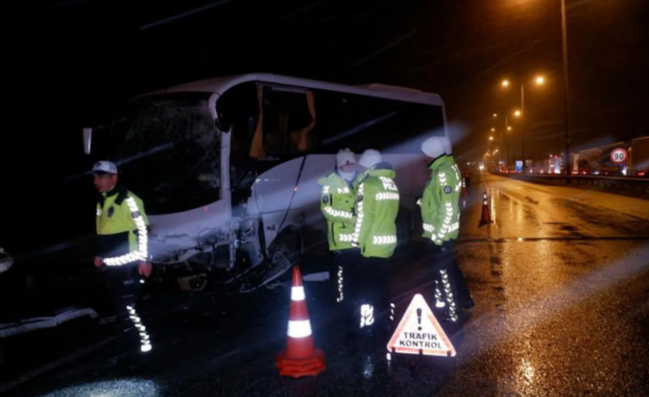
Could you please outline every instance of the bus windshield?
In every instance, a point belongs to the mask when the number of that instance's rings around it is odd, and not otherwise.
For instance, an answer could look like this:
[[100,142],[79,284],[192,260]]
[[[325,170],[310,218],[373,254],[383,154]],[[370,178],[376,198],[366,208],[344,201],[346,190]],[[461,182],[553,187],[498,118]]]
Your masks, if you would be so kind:
[[220,180],[220,137],[208,107],[210,93],[182,93],[156,96],[138,100],[129,104],[126,109],[108,123],[96,127],[93,133],[93,152],[102,158],[107,158],[116,163],[120,170],[120,182],[144,201],[147,213],[152,215],[178,212],[193,209],[219,200]]

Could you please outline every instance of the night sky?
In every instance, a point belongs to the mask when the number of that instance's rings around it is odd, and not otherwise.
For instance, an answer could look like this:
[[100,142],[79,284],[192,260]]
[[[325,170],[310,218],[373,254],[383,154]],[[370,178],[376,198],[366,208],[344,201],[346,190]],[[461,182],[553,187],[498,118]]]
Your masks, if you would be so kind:
[[[378,83],[402,85],[440,94],[446,102],[449,121],[454,127],[455,153],[463,159],[479,159],[487,147],[488,130],[494,126],[492,113],[510,111],[518,107],[520,82],[530,83],[538,73],[545,75],[547,85],[536,89],[531,83],[526,93],[528,153],[538,158],[562,150],[564,140],[561,59],[561,17],[559,0],[298,1],[202,0],[167,1],[27,0],[5,5],[5,83],[9,92],[5,128],[0,136],[2,189],[51,191],[52,175],[71,175],[92,165],[82,153],[81,128],[94,113],[109,111],[111,101],[166,86],[214,76],[252,72],[268,72],[352,84]],[[648,135],[647,111],[649,102],[649,0],[567,0],[572,143],[576,150]],[[505,91],[498,84],[505,77],[514,85]]]

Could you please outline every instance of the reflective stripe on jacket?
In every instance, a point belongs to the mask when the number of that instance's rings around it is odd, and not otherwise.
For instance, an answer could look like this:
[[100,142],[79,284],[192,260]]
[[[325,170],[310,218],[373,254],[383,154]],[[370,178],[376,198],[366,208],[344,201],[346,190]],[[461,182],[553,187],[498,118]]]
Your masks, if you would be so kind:
[[388,163],[379,163],[364,173],[362,177],[357,180],[358,184],[356,204],[357,219],[354,232],[354,244],[359,246],[364,257],[372,257],[387,258],[392,256],[397,245],[396,219],[399,211],[399,192],[394,180],[396,173]]
[[351,248],[352,236],[356,219],[354,212],[355,198],[355,192],[350,184],[335,171],[328,176],[318,180],[318,184],[322,186],[320,202],[321,211],[327,222],[327,229],[329,248],[331,251]]
[[459,220],[460,214],[459,201],[461,193],[461,173],[451,156],[440,156],[430,164],[431,175],[424,190],[421,202],[421,209],[424,233],[422,237],[431,239],[435,244],[440,245],[445,241],[457,239],[459,232]]
[[[148,233],[146,227],[149,223],[142,200],[130,191],[120,187],[115,187],[110,191],[99,196],[96,211],[96,229],[101,243],[102,238],[112,247],[104,247],[106,252],[118,253],[120,255],[104,258],[104,262],[110,266],[118,266],[137,261],[144,261],[148,259]],[[128,245],[124,247],[115,247],[115,245]],[[118,237],[124,236],[123,240]],[[122,240],[123,244],[118,243]]]

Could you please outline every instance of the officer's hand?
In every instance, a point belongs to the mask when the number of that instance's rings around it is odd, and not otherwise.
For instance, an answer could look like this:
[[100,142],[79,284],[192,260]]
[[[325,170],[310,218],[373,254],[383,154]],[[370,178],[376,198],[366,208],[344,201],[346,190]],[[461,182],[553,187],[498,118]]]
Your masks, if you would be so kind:
[[98,268],[100,268],[104,263],[103,264],[103,259],[100,257],[95,257],[94,260],[94,266]]
[[151,274],[152,272],[152,266],[150,263],[146,262],[140,262],[139,266],[138,267],[138,273],[143,276],[148,278]]

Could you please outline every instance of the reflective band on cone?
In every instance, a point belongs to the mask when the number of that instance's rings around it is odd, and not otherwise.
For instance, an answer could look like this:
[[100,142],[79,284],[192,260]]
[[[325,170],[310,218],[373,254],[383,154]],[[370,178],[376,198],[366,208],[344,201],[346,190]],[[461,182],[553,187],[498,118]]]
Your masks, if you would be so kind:
[[298,287],[292,287],[291,296],[291,300],[294,301],[303,301],[305,298],[305,294],[303,285]]
[[493,221],[491,218],[491,214],[490,209],[488,204],[487,193],[485,192],[483,196],[483,203],[482,214],[480,222],[480,225],[483,225],[493,223]]
[[311,325],[309,320],[293,321],[289,320],[288,329],[288,336],[292,338],[302,338],[307,337],[312,335]]
[[321,350],[314,347],[312,331],[306,302],[306,298],[299,266],[295,266],[293,270],[290,311],[288,323],[287,340],[286,349],[276,355],[275,360],[280,375],[294,377],[311,376],[319,374],[326,368],[324,360],[325,354]]

